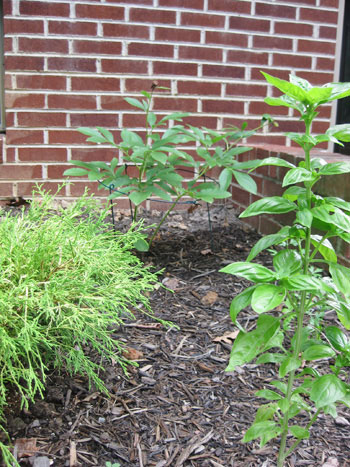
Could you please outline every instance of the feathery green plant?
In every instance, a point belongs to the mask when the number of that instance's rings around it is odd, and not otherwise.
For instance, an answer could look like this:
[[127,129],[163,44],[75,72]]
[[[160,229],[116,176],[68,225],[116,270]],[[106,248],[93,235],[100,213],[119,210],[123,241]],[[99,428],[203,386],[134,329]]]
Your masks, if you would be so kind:
[[[152,291],[157,281],[157,275],[144,266],[132,252],[136,242],[144,237],[141,225],[133,225],[127,233],[115,233],[106,221],[108,213],[91,198],[86,195],[67,208],[52,209],[54,198],[38,188],[38,198],[33,200],[27,212],[14,215],[2,211],[0,225],[0,418],[3,413],[8,391],[12,388],[21,394],[23,406],[33,400],[36,394],[44,395],[46,374],[51,367],[63,368],[72,374],[77,373],[84,375],[101,391],[107,391],[99,372],[104,368],[90,359],[88,352],[98,353],[103,359],[112,359],[121,365],[125,373],[129,362],[121,355],[122,345],[112,337],[113,330],[122,323],[124,318],[132,318],[135,310],[153,316],[145,291]],[[13,460],[7,446],[0,443],[0,447],[5,461],[9,466]]]

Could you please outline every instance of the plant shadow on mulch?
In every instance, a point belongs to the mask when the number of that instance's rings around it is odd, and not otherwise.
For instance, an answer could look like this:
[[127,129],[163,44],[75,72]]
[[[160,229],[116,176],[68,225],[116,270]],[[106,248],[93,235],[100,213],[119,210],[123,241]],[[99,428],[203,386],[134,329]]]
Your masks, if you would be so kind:
[[[256,233],[243,227],[235,217],[233,211],[222,206],[212,210],[212,233],[208,229],[205,210],[187,214],[176,213],[172,215],[154,244],[151,253],[143,255],[143,261],[163,271],[160,277],[168,289],[160,287],[150,297],[152,307],[157,317],[174,322],[179,328],[164,329],[161,324],[141,316],[114,330],[115,337],[125,343],[128,357],[137,361],[138,367],[131,367],[128,379],[118,366],[106,365],[104,378],[111,393],[110,398],[89,387],[86,379],[53,372],[48,378],[45,398],[19,413],[7,408],[8,427],[21,465],[38,467],[55,466],[105,466],[106,461],[118,463],[123,467],[208,466],[218,467],[241,466],[275,466],[278,445],[275,441],[260,449],[257,442],[241,444],[242,436],[251,423],[262,400],[255,396],[255,392],[277,376],[275,365],[246,365],[233,374],[225,373],[235,332],[229,316],[229,306],[233,297],[248,285],[246,281],[217,271],[230,262],[245,260],[250,249],[259,237]],[[333,458],[334,466],[350,466],[350,443],[349,439],[350,411],[340,407],[336,422],[330,417],[321,417],[312,428],[310,439],[302,442],[296,452],[285,463],[289,466],[322,466],[328,458]],[[254,327],[255,316],[247,310],[242,314],[244,326]],[[261,254],[257,260],[268,267],[272,264],[269,254]],[[117,216],[117,227],[122,228],[128,220],[121,214]]]

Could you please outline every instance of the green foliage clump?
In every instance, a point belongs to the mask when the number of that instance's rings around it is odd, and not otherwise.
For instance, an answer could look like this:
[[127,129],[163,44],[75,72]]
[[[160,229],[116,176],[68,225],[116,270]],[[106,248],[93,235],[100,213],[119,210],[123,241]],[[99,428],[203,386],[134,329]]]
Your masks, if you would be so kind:
[[[0,414],[2,418],[8,392],[12,388],[20,393],[25,406],[37,394],[44,395],[46,373],[53,367],[63,368],[72,374],[77,373],[84,375],[102,391],[107,391],[99,374],[102,367],[89,357],[89,352],[116,361],[126,370],[128,362],[121,356],[122,345],[112,337],[112,332],[126,317],[131,318],[135,309],[153,316],[145,292],[153,290],[158,278],[132,253],[135,243],[143,238],[141,225],[133,225],[127,233],[114,233],[106,219],[108,213],[91,198],[84,196],[77,202],[65,209],[61,208],[53,209],[53,198],[39,189],[37,193],[39,198],[32,201],[28,211],[17,214],[1,213],[0,231]],[[12,462],[10,453],[6,446],[0,443],[5,462]]]

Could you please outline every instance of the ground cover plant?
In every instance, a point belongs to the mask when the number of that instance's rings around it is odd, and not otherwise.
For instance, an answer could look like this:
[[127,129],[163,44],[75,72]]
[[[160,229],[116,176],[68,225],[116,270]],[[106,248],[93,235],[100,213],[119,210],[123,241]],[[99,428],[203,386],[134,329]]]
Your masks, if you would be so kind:
[[[250,252],[246,261],[233,263],[223,268],[221,272],[236,275],[250,280],[253,284],[235,297],[231,303],[230,314],[233,322],[239,327],[240,331],[233,345],[227,371],[233,371],[239,366],[256,359],[257,364],[274,363],[279,366],[279,378],[270,382],[269,386],[258,391],[257,395],[267,401],[257,411],[254,424],[245,432],[244,443],[259,438],[261,447],[274,438],[279,438],[280,444],[277,465],[282,467],[286,459],[301,441],[309,437],[311,426],[322,412],[335,417],[340,403],[350,406],[350,388],[348,374],[344,369],[350,365],[350,342],[343,328],[350,330],[350,269],[338,263],[337,256],[330,240],[339,238],[350,243],[350,203],[336,197],[321,197],[315,193],[314,186],[321,177],[350,172],[350,163],[344,162],[326,163],[323,159],[310,157],[310,152],[317,144],[327,141],[339,143],[350,140],[350,125],[336,125],[329,128],[324,135],[312,135],[312,122],[319,106],[350,95],[350,83],[331,83],[321,87],[312,87],[308,81],[291,75],[289,82],[263,73],[267,81],[283,93],[281,97],[264,99],[269,104],[275,106],[286,106],[299,113],[305,125],[305,133],[287,133],[289,137],[304,149],[305,159],[296,166],[282,159],[270,157],[262,160],[244,162],[238,167],[253,170],[264,165],[273,165],[287,168],[282,184],[286,189],[283,195],[264,198],[254,202],[241,214],[242,218],[263,214],[296,213],[293,225],[284,227],[275,234],[268,235],[259,240]],[[258,315],[256,327],[248,332],[242,327],[237,318],[240,312],[249,305]],[[262,251],[276,245],[280,246],[273,256],[273,269],[252,261]],[[329,326],[323,318],[325,310],[335,309],[340,325]],[[328,361],[328,372],[319,372],[311,363],[319,360]],[[329,272],[329,277],[321,277],[314,269],[315,264],[322,264]],[[305,413],[309,419],[303,424]]]
[[[70,373],[85,375],[102,393],[107,391],[100,373],[103,368],[103,360],[112,360],[126,371],[128,362],[121,353],[123,347],[112,335],[113,330],[126,318],[131,318],[137,310],[153,317],[145,292],[152,290],[158,281],[156,274],[152,272],[132,253],[135,243],[143,237],[141,225],[134,225],[127,233],[114,232],[106,222],[107,211],[86,195],[66,209],[61,208],[53,209],[54,197],[39,189],[28,210],[15,215],[2,212],[0,226],[0,385],[0,435],[6,434],[6,424],[3,414],[9,392],[18,391],[25,406],[38,394],[43,396],[45,388],[45,378],[52,368],[63,368]],[[0,448],[6,465],[12,465],[13,459],[5,440],[1,435]],[[90,357],[93,353],[100,356],[101,364],[97,364]]]
[[[116,142],[112,133],[104,128],[78,128],[80,132],[88,136],[87,141],[99,144],[108,144],[116,149],[117,156],[109,163],[99,161],[85,162],[76,160],[70,161],[77,167],[66,170],[65,176],[85,176],[90,180],[99,182],[99,188],[109,188],[111,192],[110,199],[127,196],[134,207],[133,212],[133,220],[137,219],[138,208],[145,200],[153,198],[169,204],[153,233],[148,243],[139,243],[138,248],[147,250],[169,214],[183,198],[211,203],[215,200],[232,197],[229,188],[233,178],[248,191],[256,194],[256,185],[252,177],[237,167],[236,156],[252,149],[239,144],[271,121],[269,115],[264,115],[260,127],[248,131],[246,122],[241,128],[232,127],[218,131],[181,124],[183,118],[190,115],[186,113],[173,113],[160,118],[153,110],[153,94],[155,89],[167,89],[153,85],[152,92],[142,91],[144,99],[124,98],[130,105],[144,112],[145,116],[145,136],[128,129],[121,129],[121,142]],[[214,168],[219,170],[218,181],[207,177]],[[189,144],[195,148],[195,155],[185,147]]]

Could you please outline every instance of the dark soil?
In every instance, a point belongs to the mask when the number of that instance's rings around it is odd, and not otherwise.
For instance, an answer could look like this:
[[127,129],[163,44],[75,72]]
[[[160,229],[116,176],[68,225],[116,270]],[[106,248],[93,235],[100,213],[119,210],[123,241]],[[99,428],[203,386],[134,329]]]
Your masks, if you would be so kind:
[[[149,297],[156,316],[171,321],[180,328],[165,329],[158,323],[142,316],[115,330],[115,337],[126,343],[127,357],[137,360],[138,367],[131,367],[128,379],[118,366],[109,364],[105,368],[104,378],[111,394],[109,398],[90,387],[84,378],[52,373],[47,380],[47,391],[43,400],[39,399],[27,409],[17,413],[15,402],[7,411],[9,432],[15,445],[15,453],[23,466],[105,466],[107,461],[125,467],[205,466],[220,467],[275,466],[278,443],[273,441],[260,450],[258,442],[241,444],[242,436],[253,420],[261,401],[254,393],[276,378],[275,365],[245,365],[233,374],[225,372],[235,332],[229,316],[229,306],[233,297],[248,284],[243,280],[217,272],[225,265],[235,261],[245,260],[249,250],[259,237],[253,231],[245,229],[235,218],[233,210],[218,206],[212,212],[212,234],[209,229],[205,210],[173,215],[153,245],[152,252],[143,256],[144,263],[152,263],[156,269],[165,269],[160,277],[169,290],[160,287]],[[320,418],[312,428],[310,439],[303,441],[285,465],[291,466],[350,466],[350,442],[349,438],[350,410],[340,407],[336,421],[329,416]],[[253,327],[255,316],[247,311],[242,314],[244,326]],[[122,228],[129,219],[117,213],[118,228]],[[267,255],[261,255],[258,260],[269,267],[271,258]]]

